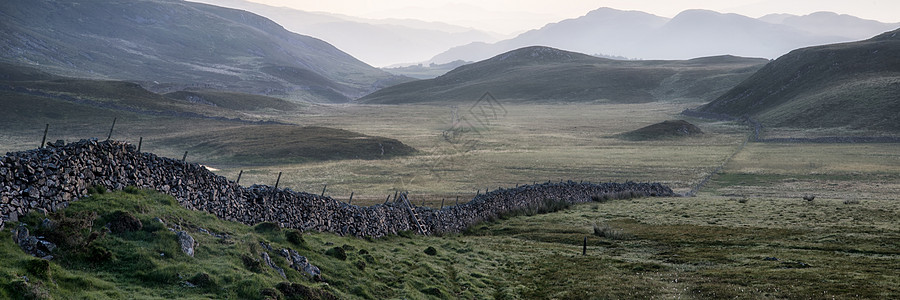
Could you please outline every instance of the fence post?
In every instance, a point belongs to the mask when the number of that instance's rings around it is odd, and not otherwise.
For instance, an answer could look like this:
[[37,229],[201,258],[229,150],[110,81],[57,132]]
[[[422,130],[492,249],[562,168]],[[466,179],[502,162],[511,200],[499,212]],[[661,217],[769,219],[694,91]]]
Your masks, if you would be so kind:
[[583,252],[582,254],[583,256],[586,255],[587,239],[587,237],[584,237],[583,248]]
[[49,127],[49,124],[46,124],[45,127],[45,129],[41,143],[39,147],[39,149],[45,148],[44,147]]
[[348,201],[348,205],[352,205],[352,199],[354,194],[352,191],[350,197]]
[[138,153],[142,152],[141,151],[143,137],[140,137],[139,140],[139,144],[137,150]]
[[243,171],[244,170],[240,170],[239,174],[236,181],[235,180],[235,184],[239,184]]
[[108,135],[107,140],[108,142],[111,138],[111,135],[113,131],[115,124],[117,120],[117,117],[115,117],[111,127]]
[[446,199],[442,198],[440,209],[443,209],[444,205],[444,200]]
[[279,172],[276,182],[274,189],[277,190],[278,188],[279,182],[280,184],[280,179],[282,175],[282,172]]
[[327,187],[327,184],[325,184],[322,191],[321,195],[323,198],[326,191]]
[[186,157],[188,153],[188,151],[185,151],[185,152],[182,159],[182,163],[186,162]]

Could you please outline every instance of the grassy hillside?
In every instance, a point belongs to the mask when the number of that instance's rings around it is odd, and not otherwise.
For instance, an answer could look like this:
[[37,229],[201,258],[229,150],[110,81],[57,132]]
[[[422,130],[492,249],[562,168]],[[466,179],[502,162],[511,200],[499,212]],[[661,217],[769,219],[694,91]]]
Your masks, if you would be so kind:
[[900,132],[900,45],[900,30],[894,30],[864,41],[805,48],[793,51],[768,64],[758,72],[711,103],[700,107],[698,111],[739,116],[750,116],[771,127],[788,127],[811,128],[845,127],[851,129],[864,129]]
[[189,90],[160,95],[146,90],[133,82],[75,79],[52,75],[30,68],[0,63],[0,69],[7,75],[0,79],[0,129],[6,138],[1,144],[13,143],[19,136],[39,139],[28,144],[37,145],[46,124],[51,124],[50,142],[60,139],[78,139],[92,137],[106,137],[112,121],[116,117],[118,126],[115,137],[129,137],[133,142],[143,136],[158,151],[164,148],[173,152],[190,151],[193,158],[202,158],[207,163],[270,164],[346,159],[381,159],[411,154],[417,151],[397,140],[326,127],[304,127],[293,125],[272,125],[270,120],[286,114],[297,115],[310,106],[281,99],[263,96],[211,90]]
[[256,125],[232,127],[204,132],[188,132],[176,137],[161,141],[174,147],[187,150],[193,153],[202,153],[206,161],[212,163],[261,164],[301,163],[312,161],[351,159],[386,159],[415,153],[416,149],[410,147],[395,139],[367,135],[345,130],[323,127],[303,127],[292,125]]
[[764,64],[766,60],[725,56],[681,61],[623,61],[606,59],[545,47],[534,46],[511,51],[480,62],[462,66],[434,79],[416,81],[389,87],[370,94],[357,101],[364,103],[399,104],[406,103],[474,101],[487,91],[501,100],[511,100],[521,102],[578,102],[609,101],[621,103],[637,103],[670,100],[702,101],[711,99],[747,77]]
[[704,133],[698,127],[691,123],[683,120],[667,120],[660,123],[650,125],[631,131],[617,135],[621,138],[628,140],[642,141],[668,139],[700,135]]
[[[35,66],[52,73],[69,76],[134,81],[155,91],[171,92],[190,87],[199,87],[322,102],[345,102],[384,86],[405,80],[365,64],[321,40],[289,32],[272,21],[248,12],[183,1],[150,0],[132,1],[109,0],[75,3],[44,0],[36,1],[15,0],[2,2],[0,9],[3,13],[2,26],[7,29],[0,33],[0,62]],[[305,75],[271,71],[279,68],[290,68]]]
[[[229,92],[220,92],[207,90],[175,92],[165,96],[147,90],[135,83],[120,81],[80,79],[53,75],[34,68],[8,64],[0,64],[0,71],[8,75],[0,79],[0,87],[10,96],[3,99],[9,107],[30,107],[33,103],[25,100],[31,98],[44,98],[48,101],[59,102],[123,112],[150,115],[157,115],[218,118],[238,118],[253,120],[257,117],[255,111],[267,109],[285,112],[299,110],[303,106],[286,100],[262,96]],[[12,118],[28,117],[31,113],[26,108],[15,113],[8,111],[2,112]],[[59,108],[55,114],[61,119],[70,119],[76,117],[66,110]]]
[[[652,198],[617,200],[579,205],[550,214],[510,216],[477,226],[463,235],[425,237],[408,234],[372,240],[318,233],[301,233],[263,223],[252,227],[216,219],[213,215],[181,209],[171,197],[129,188],[120,192],[97,193],[47,217],[34,213],[22,219],[31,231],[61,242],[50,262],[26,255],[13,243],[9,229],[18,226],[11,222],[0,234],[0,288],[1,298],[26,298],[267,299],[440,299],[570,299],[675,297],[698,298],[786,298],[831,297],[894,298],[900,292],[891,261],[897,254],[897,207],[892,201],[869,199],[849,204],[827,199],[809,203],[800,199],[758,198],[741,201],[704,195],[692,198]],[[279,249],[293,249],[321,269],[321,281],[290,268]],[[198,243],[193,258],[183,253],[177,244],[176,234],[167,228],[187,231]],[[113,233],[105,227],[131,216],[142,222],[139,230]],[[265,252],[276,266],[284,270],[284,277],[260,260]],[[45,217],[53,226],[40,227]],[[585,238],[587,242],[586,255],[581,255]]]

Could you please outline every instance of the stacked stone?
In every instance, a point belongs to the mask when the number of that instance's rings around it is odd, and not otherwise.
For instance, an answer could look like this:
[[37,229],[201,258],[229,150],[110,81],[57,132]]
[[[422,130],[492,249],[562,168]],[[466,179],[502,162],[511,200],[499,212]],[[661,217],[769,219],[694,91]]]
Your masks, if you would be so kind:
[[[284,227],[336,233],[344,235],[379,237],[416,229],[403,203],[388,203],[365,207],[351,205],[323,196],[262,185],[242,187],[197,165],[148,153],[138,153],[133,145],[115,141],[82,140],[78,142],[22,152],[9,153],[0,160],[0,220],[15,220],[31,210],[51,212],[67,206],[69,202],[88,195],[88,187],[100,185],[110,189],[121,189],[130,186],[156,190],[174,197],[180,205],[189,209],[209,212],[222,219],[251,225],[263,222],[274,222]],[[633,192],[650,196],[673,196],[672,190],[658,183],[610,183],[594,184],[569,181],[522,186],[512,189],[500,189],[480,195],[467,203],[438,210],[424,207],[417,208],[420,217],[432,232],[459,232],[471,225],[519,209],[540,205],[547,199],[577,203],[591,201],[592,196],[621,192]]]

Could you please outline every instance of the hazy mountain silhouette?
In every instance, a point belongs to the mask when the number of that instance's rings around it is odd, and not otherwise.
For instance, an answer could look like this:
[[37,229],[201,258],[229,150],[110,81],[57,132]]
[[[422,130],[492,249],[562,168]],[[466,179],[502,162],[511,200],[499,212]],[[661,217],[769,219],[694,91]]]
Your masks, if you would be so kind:
[[800,30],[817,35],[824,36],[835,36],[851,40],[859,40],[866,39],[878,33],[892,30],[900,27],[900,23],[883,23],[876,21],[862,19],[854,16],[843,14],[838,14],[831,12],[818,12],[807,15],[799,16],[788,14],[772,14],[764,16],[758,19],[771,23],[787,25]]
[[364,103],[400,104],[405,103],[475,101],[489,90],[498,100],[524,102],[586,102],[603,101],[625,103],[647,102],[664,100],[709,101],[748,77],[769,60],[728,56],[702,58],[683,61],[649,61],[613,60],[541,46],[532,46],[511,51],[480,62],[461,66],[439,77],[400,84],[377,91],[358,100]]
[[316,12],[309,12],[283,7],[276,7],[240,0],[198,0],[202,2],[246,10],[265,16],[280,24],[290,31],[319,38],[328,42],[340,49],[367,63],[377,66],[389,66],[404,63],[425,61],[449,48],[470,43],[475,41],[492,42],[500,39],[501,35],[443,23],[396,19],[376,20]]
[[807,128],[826,127],[846,127],[850,128],[900,131],[900,28],[863,41],[804,48],[793,51],[768,64],[748,79],[710,103],[700,107],[698,111],[735,116],[749,116],[757,119],[767,126],[781,126]]
[[[533,45],[540,45],[584,53],[614,55],[640,59],[688,59],[698,57],[721,55],[774,58],[801,47],[856,40],[882,32],[891,25],[844,15],[832,15],[821,13],[801,17],[772,15],[759,19],[755,19],[735,14],[724,14],[706,10],[687,10],[670,19],[639,12],[601,8],[581,17],[547,25],[540,29],[527,32],[516,37],[491,44],[477,43],[452,48],[432,58],[432,62],[443,63],[460,59],[472,61],[485,59],[512,49]],[[840,30],[816,24],[834,22]]]
[[55,74],[70,76],[134,81],[153,91],[170,92],[189,87],[198,87],[261,94],[312,101],[345,102],[387,85],[406,80],[367,65],[321,40],[289,32],[270,20],[248,12],[189,2],[169,0],[101,0],[78,2],[39,0],[9,0],[0,3],[2,29],[0,33],[0,61],[33,66]]

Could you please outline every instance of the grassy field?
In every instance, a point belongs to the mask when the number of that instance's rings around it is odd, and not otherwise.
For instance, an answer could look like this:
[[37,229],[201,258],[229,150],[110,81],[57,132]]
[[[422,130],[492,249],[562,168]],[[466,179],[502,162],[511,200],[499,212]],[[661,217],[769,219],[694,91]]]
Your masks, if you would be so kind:
[[[68,248],[47,265],[39,264],[12,245],[9,231],[0,232],[0,251],[4,262],[0,268],[0,295],[6,297],[29,296],[61,298],[104,297],[197,299],[231,297],[262,300],[265,292],[290,299],[280,283],[290,282],[346,299],[487,299],[724,298],[758,299],[845,298],[891,298],[900,294],[900,277],[896,276],[900,233],[895,225],[900,219],[900,207],[894,199],[867,200],[856,204],[817,200],[811,203],[795,198],[771,198],[742,201],[709,195],[687,198],[646,198],[583,204],[550,214],[514,216],[479,225],[464,234],[430,237],[407,234],[372,240],[317,233],[304,233],[300,244],[288,238],[290,231],[259,226],[251,227],[218,220],[209,215],[177,208],[170,197],[150,192],[132,191],[101,194],[77,203],[65,211],[68,217],[79,217],[78,211],[97,212],[93,230],[97,232],[115,211],[127,211],[142,221],[145,227],[137,232],[103,235],[88,246],[89,255]],[[322,283],[289,268],[276,253],[280,248],[294,248],[322,270]],[[200,243],[193,258],[182,254],[175,243],[175,234],[152,222],[155,216],[186,229]],[[258,257],[264,250],[258,243],[265,242],[275,249],[270,255],[277,266],[286,269],[284,278],[264,264],[259,269],[241,257]],[[223,240],[200,232],[199,228],[231,236]],[[24,219],[34,228],[44,216],[33,215]],[[587,241],[586,255],[582,255],[583,241]],[[96,257],[104,249],[111,255]]]
[[[560,212],[543,215],[512,217],[474,227],[466,234],[432,237],[404,235],[371,241],[320,233],[306,233],[302,253],[322,269],[328,284],[314,282],[290,271],[287,280],[323,290],[342,298],[585,299],[620,298],[896,298],[900,293],[900,229],[895,225],[900,223],[900,149],[894,144],[795,144],[747,143],[695,197],[631,199],[579,205]],[[412,202],[437,207],[467,200],[483,189],[549,180],[622,181],[661,181],[685,193],[737,151],[749,132],[739,124],[689,119],[705,133],[699,136],[655,141],[627,141],[616,135],[676,117],[684,103],[517,105],[503,103],[490,106],[458,106],[455,126],[451,106],[429,105],[389,106],[309,106],[296,113],[274,116],[279,120],[300,125],[324,126],[395,139],[419,150],[416,154],[379,160],[346,159],[298,163],[235,159],[209,164],[231,180],[243,169],[241,184],[273,184],[279,172],[284,172],[279,186],[318,194],[327,183],[326,194],[345,201],[352,191],[355,205],[379,203],[395,190],[410,190]],[[287,247],[283,237],[234,225],[211,223],[210,227],[234,233],[237,246],[220,250],[214,238],[200,237],[205,253],[195,260],[180,258],[156,264],[159,276],[205,272],[212,276],[220,291],[182,289],[181,280],[158,280],[149,286],[136,283],[134,277],[96,274],[51,263],[52,279],[40,279],[43,289],[52,295],[75,296],[159,295],[188,298],[249,297],[284,280],[270,271],[229,279],[229,272],[241,274],[239,255],[257,251],[248,246],[259,239]],[[133,141],[145,135],[144,150],[172,157],[180,156],[193,137],[229,138],[228,131],[243,132],[232,123],[194,120],[165,128],[149,126],[160,119],[137,117],[118,123],[116,137]],[[28,258],[9,244],[4,244],[3,280],[8,289],[20,288]],[[5,151],[33,148],[43,128],[27,131],[1,132]],[[64,128],[68,137],[104,134],[104,119],[85,119],[83,125]],[[201,225],[216,220],[167,210],[163,212]],[[216,155],[197,148],[188,159],[203,163]],[[89,277],[90,291],[74,290],[73,278]],[[325,254],[328,250],[347,245],[346,261]],[[223,257],[232,265],[205,266],[204,261]],[[251,140],[248,136],[233,136],[233,144]],[[581,256],[583,238],[588,237],[587,256]],[[436,248],[436,256],[423,253],[429,247]],[[119,193],[102,199],[135,196]],[[0,234],[0,240],[8,241],[9,230]],[[800,199],[805,195],[815,195],[813,202]],[[242,279],[250,289],[237,289]],[[594,235],[595,224],[602,236]]]

